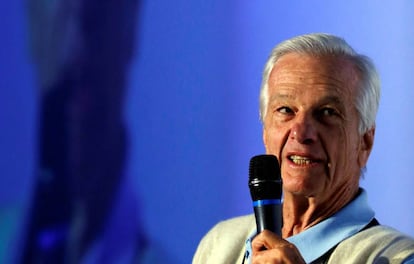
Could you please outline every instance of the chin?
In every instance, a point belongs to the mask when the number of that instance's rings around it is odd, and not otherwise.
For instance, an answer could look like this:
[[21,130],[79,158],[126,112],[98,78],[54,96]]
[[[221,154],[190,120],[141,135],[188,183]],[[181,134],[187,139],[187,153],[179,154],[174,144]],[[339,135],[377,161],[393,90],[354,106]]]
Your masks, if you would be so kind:
[[295,196],[302,196],[307,198],[310,197],[314,197],[317,192],[317,188],[316,190],[315,186],[309,186],[301,184],[299,185],[297,184],[293,185],[285,184],[283,188],[284,193],[289,193]]

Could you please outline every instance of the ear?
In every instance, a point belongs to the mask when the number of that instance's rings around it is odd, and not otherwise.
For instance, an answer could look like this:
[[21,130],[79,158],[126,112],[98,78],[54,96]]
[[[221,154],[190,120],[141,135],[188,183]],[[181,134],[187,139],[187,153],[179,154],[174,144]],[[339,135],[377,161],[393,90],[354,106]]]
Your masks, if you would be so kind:
[[266,129],[263,125],[262,137],[263,143],[266,151],[267,153],[267,140],[266,133]]
[[375,127],[373,127],[364,134],[361,138],[360,146],[358,156],[358,164],[361,168],[365,167],[372,149],[373,147],[375,132]]

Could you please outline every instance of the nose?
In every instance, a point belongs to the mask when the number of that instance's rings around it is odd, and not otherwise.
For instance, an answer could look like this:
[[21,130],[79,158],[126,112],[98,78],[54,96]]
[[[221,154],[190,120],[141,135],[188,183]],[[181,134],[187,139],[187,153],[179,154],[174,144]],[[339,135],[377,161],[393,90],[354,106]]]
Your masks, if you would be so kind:
[[309,144],[315,142],[317,139],[317,131],[315,126],[310,118],[302,117],[304,118],[298,118],[292,125],[290,133],[290,138],[302,144]]

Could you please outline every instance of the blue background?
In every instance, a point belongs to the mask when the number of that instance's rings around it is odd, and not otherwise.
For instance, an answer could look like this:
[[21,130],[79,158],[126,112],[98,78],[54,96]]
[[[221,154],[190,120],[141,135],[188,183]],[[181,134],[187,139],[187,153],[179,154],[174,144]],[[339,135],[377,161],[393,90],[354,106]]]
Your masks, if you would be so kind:
[[[189,263],[200,239],[217,221],[252,212],[247,183],[248,162],[251,156],[264,152],[261,140],[261,126],[258,116],[258,95],[262,68],[272,47],[282,40],[300,34],[314,32],[327,32],[342,36],[358,51],[372,57],[382,77],[382,96],[377,123],[375,144],[362,185],[368,190],[369,199],[381,223],[390,225],[414,236],[414,221],[412,157],[414,126],[414,78],[413,74],[414,64],[414,2],[408,0],[366,1],[235,1],[183,1],[152,0],[143,2],[137,25],[137,48],[130,68],[128,90],[125,110],[130,138],[129,155],[126,171],[127,181],[140,205],[140,216],[145,230],[154,244],[154,250],[167,255],[170,263]],[[0,238],[2,243],[0,260],[6,259],[11,250],[17,250],[30,195],[33,187],[37,148],[38,89],[35,68],[31,61],[27,39],[27,20],[25,3],[20,1],[1,1],[0,6],[0,173]]]

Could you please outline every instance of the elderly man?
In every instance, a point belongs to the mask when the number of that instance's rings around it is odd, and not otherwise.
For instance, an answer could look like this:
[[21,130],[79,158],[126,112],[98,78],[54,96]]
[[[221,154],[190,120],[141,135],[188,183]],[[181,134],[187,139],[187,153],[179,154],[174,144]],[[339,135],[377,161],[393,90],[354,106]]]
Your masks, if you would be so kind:
[[193,259],[193,263],[397,263],[414,263],[414,240],[391,228],[379,224],[374,217],[374,213],[367,203],[367,194],[358,184],[373,146],[375,130],[375,121],[380,95],[379,79],[374,66],[368,58],[355,52],[343,39],[327,34],[311,34],[297,37],[281,43],[273,50],[265,66],[260,97],[260,112],[263,125],[263,140],[267,153],[275,155],[280,163],[284,192],[282,238],[267,230],[256,235],[254,215],[250,215],[227,220],[216,225],[202,240]]

